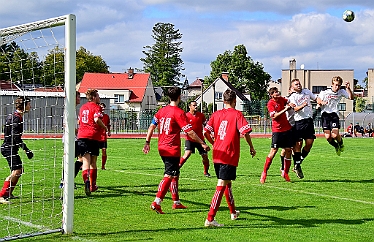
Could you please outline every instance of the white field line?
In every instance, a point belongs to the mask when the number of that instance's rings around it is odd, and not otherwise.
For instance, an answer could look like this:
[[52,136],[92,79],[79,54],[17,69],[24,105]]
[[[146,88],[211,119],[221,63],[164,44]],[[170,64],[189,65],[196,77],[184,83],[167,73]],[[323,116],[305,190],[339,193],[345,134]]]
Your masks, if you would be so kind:
[[[359,203],[374,205],[374,202],[367,201],[342,197],[341,197],[319,193],[305,191],[280,187],[268,185],[260,184],[259,184],[255,186],[260,186],[275,189],[288,191],[298,193],[317,196],[322,197],[326,197],[326,198],[342,200],[354,202]],[[130,172],[118,170],[114,170],[115,172],[119,172],[123,173],[150,176],[154,176],[161,177],[161,175],[137,172]],[[181,177],[180,179],[187,180],[203,182],[207,182],[207,179],[203,179],[185,178]]]
[[1,216],[2,219],[17,223],[24,225],[28,227],[35,228],[41,230],[46,230],[46,228],[44,226],[38,225],[28,222],[23,221],[16,218],[15,218],[8,216]]

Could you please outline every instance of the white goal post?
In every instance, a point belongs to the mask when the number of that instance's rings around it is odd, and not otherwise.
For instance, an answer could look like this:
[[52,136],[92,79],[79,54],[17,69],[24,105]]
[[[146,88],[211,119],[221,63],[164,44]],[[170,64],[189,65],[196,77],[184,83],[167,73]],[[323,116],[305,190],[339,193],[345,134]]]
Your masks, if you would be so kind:
[[[44,55],[52,48],[59,48],[63,45],[64,55],[64,67],[63,71],[64,79],[63,87],[64,91],[64,109],[62,117],[51,117],[51,119],[63,119],[64,127],[63,157],[61,157],[60,164],[62,159],[64,160],[63,170],[64,174],[64,187],[62,193],[62,212],[61,205],[54,205],[54,207],[61,209],[59,213],[49,215],[51,219],[63,215],[60,219],[60,227],[56,228],[50,228],[44,224],[39,226],[27,221],[23,221],[22,217],[28,217],[21,214],[13,218],[15,207],[22,213],[21,202],[16,201],[9,205],[0,204],[0,222],[2,221],[1,225],[14,222],[18,223],[17,234],[12,234],[11,229],[3,228],[5,232],[0,234],[0,241],[7,241],[9,240],[57,232],[62,232],[68,234],[73,233],[74,195],[75,128],[76,118],[75,111],[76,103],[76,17],[72,14],[64,16],[28,23],[6,28],[0,29],[0,46],[4,46],[14,42],[23,44],[27,40],[33,43],[33,47],[29,49],[30,53],[39,48],[38,37],[48,50],[42,50]],[[20,74],[11,70],[12,63],[9,63],[9,70],[5,74],[10,76],[9,80],[5,80],[0,77],[0,81],[10,83],[10,85],[23,83],[23,72],[17,70]],[[20,89],[19,91],[11,93],[4,90],[0,90],[2,100],[8,95],[27,96],[38,96],[39,94],[34,90],[30,90]],[[51,45],[47,43],[47,38],[42,31],[49,32],[52,40],[63,39],[63,42],[60,47],[58,42]],[[4,158],[0,155],[0,171],[4,167],[0,180],[0,187],[4,181],[5,166],[6,162]],[[53,204],[60,204],[61,191],[53,187],[47,189],[56,190],[59,194],[58,199],[51,199]],[[40,231],[25,232],[20,229],[24,226],[34,227]],[[54,32],[54,28],[64,26],[64,31],[56,37]],[[13,107],[13,102],[5,103],[2,101],[1,106],[6,106]],[[54,165],[60,172],[52,171],[56,174],[61,175],[61,166]],[[33,160],[39,160],[35,151]],[[28,85],[34,86],[31,80],[27,80]],[[17,74],[22,78],[11,78]],[[16,188],[22,190],[22,183]],[[39,133],[34,128],[31,132]],[[59,145],[61,145],[61,138],[58,138]],[[43,78],[45,78],[45,74],[40,74]],[[1,211],[7,211],[8,215],[3,215],[6,213]],[[39,116],[37,120],[44,119]],[[2,114],[2,120],[6,114]],[[43,97],[39,100],[47,98]],[[22,59],[21,62],[26,61]]]

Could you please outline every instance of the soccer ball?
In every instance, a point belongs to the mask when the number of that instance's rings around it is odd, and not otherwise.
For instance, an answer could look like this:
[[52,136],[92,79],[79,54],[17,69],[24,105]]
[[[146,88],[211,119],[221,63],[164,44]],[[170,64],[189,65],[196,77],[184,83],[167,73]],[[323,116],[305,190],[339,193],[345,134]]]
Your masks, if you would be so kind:
[[354,20],[355,16],[354,12],[350,10],[345,10],[343,14],[343,20],[347,22],[350,22]]

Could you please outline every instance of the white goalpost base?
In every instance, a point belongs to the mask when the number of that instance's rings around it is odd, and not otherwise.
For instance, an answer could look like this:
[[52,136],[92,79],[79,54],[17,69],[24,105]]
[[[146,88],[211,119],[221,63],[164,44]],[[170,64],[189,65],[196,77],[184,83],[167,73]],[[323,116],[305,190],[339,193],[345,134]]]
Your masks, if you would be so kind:
[[[23,172],[13,192],[16,198],[9,200],[11,204],[0,204],[0,241],[4,241],[58,232],[69,234],[73,233],[74,193],[74,173],[75,125],[76,121],[75,110],[76,75],[76,16],[71,14],[63,16],[6,28],[0,29],[0,64],[1,98],[0,123],[2,128],[6,117],[14,111],[14,101],[19,96],[29,97],[31,101],[31,109],[29,113],[25,113],[23,120],[24,132],[22,138],[35,155],[29,161],[21,149],[19,151],[23,165]],[[5,179],[11,172],[5,158],[0,156],[0,190]],[[60,77],[63,81],[61,92],[56,92],[57,88],[47,89],[37,88],[41,86],[52,85],[45,80],[56,80]],[[58,61],[58,51],[54,54],[57,49],[63,49],[63,61]],[[62,170],[64,179],[64,187],[61,191],[59,187]],[[46,61],[46,56],[52,56],[55,62]],[[62,65],[62,70],[58,70],[58,65]],[[64,136],[64,142],[60,139]],[[1,140],[5,139],[2,134]]]

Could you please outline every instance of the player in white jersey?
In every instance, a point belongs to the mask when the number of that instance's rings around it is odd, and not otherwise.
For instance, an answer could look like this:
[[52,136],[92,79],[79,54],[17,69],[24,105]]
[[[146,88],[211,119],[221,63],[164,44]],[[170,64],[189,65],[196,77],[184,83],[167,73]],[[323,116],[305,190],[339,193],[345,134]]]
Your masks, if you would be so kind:
[[321,106],[321,111],[322,115],[321,118],[325,137],[331,146],[332,145],[334,147],[338,156],[344,151],[344,147],[342,138],[339,133],[340,123],[338,113],[339,115],[338,105],[342,97],[347,98],[351,100],[353,99],[353,94],[350,88],[350,83],[345,81],[345,89],[340,89],[344,80],[339,76],[332,77],[332,86],[325,91],[321,91],[317,98],[317,104]]
[[[294,126],[296,142],[295,146],[293,148],[294,171],[298,178],[302,179],[304,176],[301,167],[301,163],[309,153],[313,145],[314,139],[316,138],[315,134],[313,118],[313,113],[312,109],[311,100],[316,101],[316,96],[308,89],[303,89],[299,79],[293,79],[291,82],[291,87],[293,91],[289,98],[289,102],[294,108],[294,116],[295,124]],[[305,140],[305,146],[303,147],[303,140]]]

